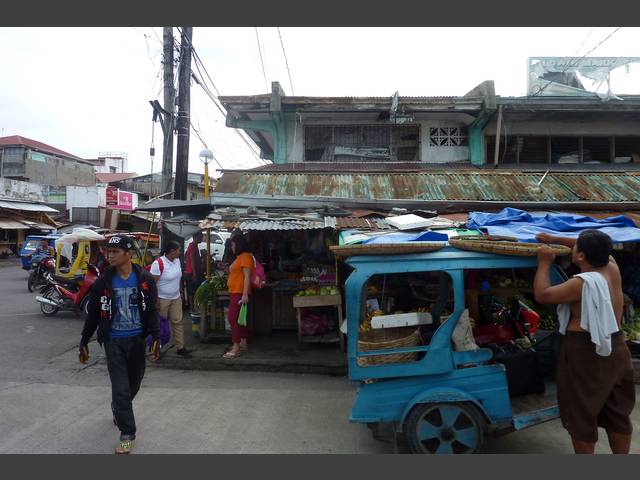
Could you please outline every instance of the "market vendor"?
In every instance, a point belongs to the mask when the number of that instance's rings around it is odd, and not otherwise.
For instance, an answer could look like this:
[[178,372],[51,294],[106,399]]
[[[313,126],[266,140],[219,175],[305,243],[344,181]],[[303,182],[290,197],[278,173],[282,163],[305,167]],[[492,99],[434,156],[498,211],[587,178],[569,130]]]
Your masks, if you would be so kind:
[[612,453],[629,453],[632,429],[630,416],[635,404],[634,370],[629,349],[620,330],[623,305],[620,269],[611,255],[612,243],[610,236],[596,230],[585,230],[575,239],[540,234],[536,237],[540,242],[563,245],[572,248],[572,261],[582,272],[561,284],[552,287],[550,280],[550,270],[555,258],[555,252],[548,246],[541,247],[538,252],[539,265],[534,282],[534,292],[537,303],[558,305],[559,331],[563,336],[559,357],[557,375],[558,401],[562,423],[571,436],[575,453],[593,453],[598,439],[598,427],[605,428]]

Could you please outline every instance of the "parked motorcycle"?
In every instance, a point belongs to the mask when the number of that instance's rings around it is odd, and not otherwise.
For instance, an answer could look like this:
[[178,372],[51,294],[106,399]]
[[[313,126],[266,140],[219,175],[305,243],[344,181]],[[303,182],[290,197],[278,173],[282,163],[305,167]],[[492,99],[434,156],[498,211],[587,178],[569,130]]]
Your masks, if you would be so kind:
[[36,300],[41,304],[40,308],[42,313],[47,316],[52,316],[58,313],[58,311],[73,311],[77,314],[88,315],[89,292],[99,275],[98,269],[92,265],[88,265],[86,273],[83,277],[77,277],[69,279],[50,274],[47,275],[49,282],[41,291],[41,295],[36,296]]
[[37,289],[47,284],[47,280],[45,276],[48,273],[53,273],[55,270],[55,259],[48,256],[34,258],[31,262],[31,271],[28,278],[28,288],[29,292],[33,292]]

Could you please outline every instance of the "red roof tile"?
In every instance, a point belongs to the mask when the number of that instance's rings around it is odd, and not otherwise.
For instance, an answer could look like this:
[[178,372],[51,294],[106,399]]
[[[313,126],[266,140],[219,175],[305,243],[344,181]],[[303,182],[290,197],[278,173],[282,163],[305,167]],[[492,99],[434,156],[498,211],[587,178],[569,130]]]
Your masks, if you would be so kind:
[[83,159],[74,155],[61,150],[41,142],[17,135],[13,135],[15,136],[0,137],[0,146],[4,147],[15,146],[21,146],[36,150],[41,152],[69,158],[77,160],[83,160]]

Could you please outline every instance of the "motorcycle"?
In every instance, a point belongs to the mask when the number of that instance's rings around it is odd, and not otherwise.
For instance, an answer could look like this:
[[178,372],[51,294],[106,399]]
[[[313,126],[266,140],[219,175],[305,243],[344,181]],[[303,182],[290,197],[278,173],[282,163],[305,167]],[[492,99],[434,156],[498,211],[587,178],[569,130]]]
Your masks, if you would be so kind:
[[40,287],[46,285],[47,281],[45,275],[48,273],[53,273],[55,270],[55,259],[49,256],[45,256],[32,259],[31,264],[31,271],[28,278],[28,288],[29,292],[33,292]]
[[88,265],[86,273],[83,277],[77,277],[69,279],[51,274],[47,274],[50,283],[41,290],[41,295],[37,295],[36,299],[40,304],[41,312],[47,316],[52,316],[58,313],[58,311],[73,311],[78,315],[82,313],[86,316],[88,312],[89,297],[88,293],[100,274],[97,268],[92,265]]

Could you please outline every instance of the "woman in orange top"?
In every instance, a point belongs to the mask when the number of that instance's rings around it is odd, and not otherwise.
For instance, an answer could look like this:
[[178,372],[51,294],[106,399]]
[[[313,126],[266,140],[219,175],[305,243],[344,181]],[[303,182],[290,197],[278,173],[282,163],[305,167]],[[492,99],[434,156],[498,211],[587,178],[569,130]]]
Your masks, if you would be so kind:
[[228,314],[228,319],[232,333],[232,346],[230,350],[223,355],[223,358],[235,358],[239,357],[242,351],[247,349],[247,343],[248,331],[247,327],[238,325],[238,318],[241,306],[248,303],[250,291],[250,277],[251,271],[254,267],[254,261],[253,256],[249,251],[248,243],[243,235],[235,235],[231,240],[231,247],[233,252],[236,257],[230,267],[227,285],[230,296],[230,300]]

